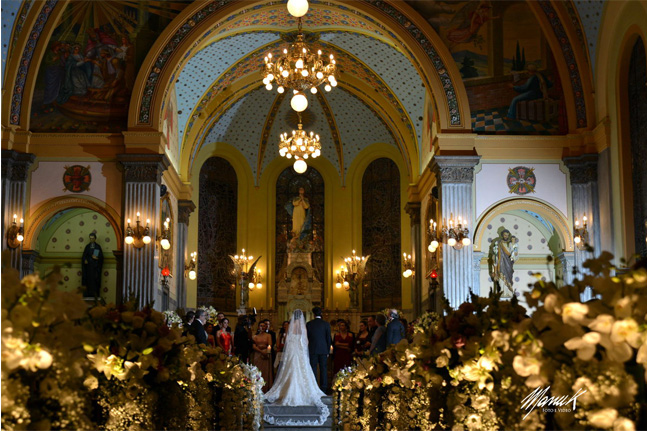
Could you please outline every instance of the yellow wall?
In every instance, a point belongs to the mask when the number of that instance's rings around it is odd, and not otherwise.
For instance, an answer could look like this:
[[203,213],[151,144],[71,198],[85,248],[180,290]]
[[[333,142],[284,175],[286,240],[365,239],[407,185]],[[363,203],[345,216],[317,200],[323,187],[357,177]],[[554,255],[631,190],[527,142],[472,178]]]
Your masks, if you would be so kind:
[[[401,200],[402,216],[401,236],[403,250],[410,250],[410,228],[409,217],[404,211],[407,195],[406,169],[403,161],[395,147],[377,143],[363,150],[349,168],[346,185],[342,185],[339,174],[331,163],[323,158],[310,160],[309,165],[320,171],[325,183],[325,216],[326,231],[324,242],[326,271],[323,282],[326,301],[325,308],[347,308],[349,304],[349,294],[343,290],[334,289],[334,271],[342,264],[342,257],[350,254],[353,249],[361,253],[362,236],[361,227],[361,184],[363,173],[370,162],[381,157],[387,157],[395,161],[401,173]],[[222,143],[211,143],[203,146],[192,169],[192,180],[198,180],[200,168],[208,158],[216,156],[224,158],[231,163],[238,177],[238,231],[237,235],[238,249],[245,248],[248,254],[255,256],[263,255],[258,265],[264,275],[263,289],[250,292],[250,306],[260,309],[276,308],[273,287],[275,283],[274,272],[276,182],[281,172],[292,164],[288,160],[280,158],[273,160],[264,171],[258,186],[254,186],[251,168],[242,154],[232,146]],[[192,197],[197,209],[191,216],[189,228],[188,250],[198,250],[199,185],[195,182]],[[196,303],[197,293],[197,281],[187,280],[187,307],[202,306]],[[410,280],[403,280],[402,309],[412,309]]]

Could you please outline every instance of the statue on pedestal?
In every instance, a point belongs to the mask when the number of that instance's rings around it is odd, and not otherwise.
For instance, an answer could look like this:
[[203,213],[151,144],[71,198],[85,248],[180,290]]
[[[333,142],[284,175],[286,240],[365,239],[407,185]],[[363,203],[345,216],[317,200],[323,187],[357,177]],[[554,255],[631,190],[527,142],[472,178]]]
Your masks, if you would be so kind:
[[305,195],[305,188],[301,187],[299,189],[299,195],[295,197],[284,206],[286,210],[292,219],[291,238],[297,238],[302,241],[305,240],[312,229],[312,218],[310,212],[310,204],[308,199]]
[[513,283],[513,275],[514,271],[513,266],[518,257],[518,239],[512,235],[509,230],[502,227],[499,232],[500,237],[493,239],[490,256],[492,266],[491,275],[494,282],[498,289],[502,289],[503,293],[502,297],[507,298],[511,298],[514,292],[512,287]]

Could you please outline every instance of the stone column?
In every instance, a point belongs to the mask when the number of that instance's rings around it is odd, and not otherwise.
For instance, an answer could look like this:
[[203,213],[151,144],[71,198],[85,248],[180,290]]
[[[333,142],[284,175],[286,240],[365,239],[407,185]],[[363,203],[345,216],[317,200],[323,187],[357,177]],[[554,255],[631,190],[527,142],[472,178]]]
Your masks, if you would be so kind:
[[145,225],[147,219],[150,219],[150,234],[152,242],[138,249],[131,245],[124,244],[123,267],[123,276],[124,300],[128,300],[129,292],[139,296],[140,307],[155,301],[155,307],[159,309],[162,303],[162,294],[160,286],[160,271],[158,265],[159,256],[157,254],[156,239],[160,231],[160,193],[161,175],[169,167],[169,159],[163,154],[120,154],[117,158],[123,167],[124,179],[124,189],[123,220],[125,233],[126,220],[130,218],[133,228],[136,217],[136,213],[140,211],[140,221]]
[[177,235],[176,254],[178,258],[177,262],[178,266],[176,283],[177,289],[177,307],[182,308],[186,308],[186,288],[187,278],[184,269],[191,251],[187,250],[188,234],[188,228],[190,215],[195,209],[195,204],[190,200],[178,200],[178,214]]
[[[556,256],[556,261],[560,264],[562,273],[562,279],[564,284],[571,284],[573,281],[573,270],[575,263],[576,258],[574,252],[562,252]],[[587,300],[591,299],[590,289],[589,289],[582,295],[589,296],[581,299]]]
[[23,274],[21,246],[15,249],[8,248],[6,234],[13,221],[13,215],[16,214],[18,219],[22,218],[26,220],[26,202],[27,182],[30,168],[35,160],[35,155],[28,153],[21,153],[11,150],[2,150],[2,250],[10,249],[11,255],[11,266]]
[[[599,255],[601,244],[600,237],[600,217],[598,187],[598,158],[597,154],[588,154],[579,157],[565,158],[564,161],[570,172],[570,181],[571,183],[573,226],[576,219],[582,223],[583,216],[588,217],[588,230],[589,234],[588,243],[594,250],[594,255]],[[576,268],[579,272],[583,271],[582,262],[593,256],[588,251],[575,248],[574,259]]]
[[408,202],[405,207],[405,210],[410,217],[411,229],[411,241],[412,247],[411,254],[414,265],[414,273],[412,277],[412,286],[413,318],[417,318],[422,312],[422,282],[424,275],[422,272],[422,263],[424,256],[422,249],[421,224],[421,202]]
[[[474,168],[479,162],[481,156],[435,156],[433,168],[436,172],[440,183],[439,196],[442,219],[438,222],[448,225],[450,218],[456,219],[460,217],[466,220],[466,225],[472,234],[474,227],[473,192]],[[457,307],[468,298],[470,288],[474,287],[473,274],[473,245],[456,250],[443,242],[442,249],[442,267],[443,293],[453,307]]]

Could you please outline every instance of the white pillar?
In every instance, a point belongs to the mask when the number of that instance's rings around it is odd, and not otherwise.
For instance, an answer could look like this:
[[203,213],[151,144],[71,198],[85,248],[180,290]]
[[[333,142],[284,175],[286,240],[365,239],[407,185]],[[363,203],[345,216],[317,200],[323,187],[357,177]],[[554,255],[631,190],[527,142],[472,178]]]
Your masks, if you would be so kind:
[[[572,259],[573,264],[578,273],[585,273],[583,266],[584,261],[600,254],[601,250],[601,230],[598,185],[598,154],[588,154],[577,157],[565,158],[564,161],[570,172],[572,203],[573,226],[576,219],[582,223],[584,215],[588,218],[588,244],[595,249],[593,253],[575,248]],[[568,283],[572,282],[572,267],[564,273],[564,281]],[[590,292],[588,289],[583,295],[583,300],[591,299]]]
[[[460,217],[465,219],[465,225],[472,231],[474,230],[473,197],[474,168],[479,162],[480,156],[435,156],[434,161],[434,167],[440,182],[440,201],[442,218],[439,223],[449,223],[450,217],[456,219]],[[444,243],[442,247],[443,291],[452,307],[457,307],[468,298],[470,288],[474,288],[473,265],[473,245],[457,250]]]
[[27,183],[30,169],[35,159],[35,155],[30,153],[21,153],[11,150],[2,150],[2,250],[10,250],[11,258],[11,266],[20,272],[21,277],[27,274],[24,269],[22,263],[22,243],[18,248],[12,249],[8,247],[6,234],[8,229],[13,224],[13,215],[16,214],[18,219],[23,218],[27,222],[26,210]]
[[155,302],[155,308],[159,309],[162,305],[162,299],[158,261],[159,257],[157,252],[156,239],[160,231],[160,192],[161,176],[163,172],[169,165],[169,160],[165,155],[153,154],[122,154],[117,156],[124,169],[124,196],[123,213],[124,233],[127,223],[126,219],[131,219],[131,226],[135,227],[136,213],[140,212],[140,222],[145,226],[146,220],[150,218],[150,234],[152,242],[138,249],[131,245],[124,245],[123,286],[124,291],[123,298],[127,301],[131,292],[138,296],[140,307]]

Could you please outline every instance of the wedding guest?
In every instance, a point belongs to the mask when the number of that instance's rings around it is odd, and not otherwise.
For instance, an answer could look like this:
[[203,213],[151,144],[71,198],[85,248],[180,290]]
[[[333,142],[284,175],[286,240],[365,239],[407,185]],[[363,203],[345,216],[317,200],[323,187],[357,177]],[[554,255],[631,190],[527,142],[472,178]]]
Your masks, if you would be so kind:
[[[221,322],[225,317],[226,316],[222,313],[218,313],[217,316],[217,323],[215,327],[215,332],[219,331],[221,328]],[[232,333],[231,327],[228,326],[228,332]]]
[[405,336],[405,328],[399,318],[399,313],[394,309],[389,310],[389,323],[386,330],[386,342],[387,346],[393,345],[399,343]]
[[233,338],[231,332],[229,328],[229,318],[223,318],[220,325],[221,329],[216,333],[216,337],[218,345],[228,356],[232,356]]
[[195,313],[195,318],[191,326],[190,332],[195,338],[197,344],[208,344],[208,335],[205,330],[204,327],[207,321],[208,315],[206,311],[199,308]]
[[382,314],[378,314],[375,319],[377,326],[376,330],[372,338],[371,345],[369,351],[370,355],[375,355],[382,352],[386,351],[386,317]]
[[370,340],[368,327],[368,323],[366,320],[362,320],[359,325],[359,331],[356,338],[355,344],[355,348],[354,352],[356,356],[361,356],[367,351],[370,346]]
[[276,345],[277,339],[276,334],[273,330],[271,321],[269,319],[265,319],[264,321],[266,324],[266,328],[267,326],[266,332],[270,334],[271,338],[272,354],[272,363],[273,365],[276,360]]
[[248,319],[244,314],[238,317],[237,325],[235,329],[233,342],[235,353],[239,358],[242,363],[248,363],[251,351],[251,337]]
[[285,347],[285,343],[289,327],[289,321],[284,321],[280,330],[277,341],[277,352],[276,359],[274,365],[276,369],[276,373],[277,375],[280,369],[283,352]]
[[205,330],[207,333],[207,340],[209,345],[213,348],[215,348],[216,344],[216,340],[213,333],[214,331],[214,326],[213,324],[209,322],[205,324]]
[[365,349],[368,351],[370,349],[373,337],[378,326],[377,325],[376,319],[375,315],[371,315],[367,317],[368,329],[369,332],[367,342],[365,345]]
[[352,352],[355,344],[354,335],[348,332],[348,326],[346,321],[340,319],[338,322],[338,327],[339,331],[335,336],[333,342],[334,349],[333,370],[333,377],[341,369],[352,364]]
[[186,336],[189,332],[192,324],[195,318],[195,312],[193,311],[188,311],[185,316],[183,327],[183,329],[182,336]]
[[266,392],[270,389],[273,383],[273,372],[271,358],[271,335],[267,331],[267,322],[263,321],[259,323],[259,333],[253,337],[253,343],[252,347],[254,352],[252,363],[258,368],[265,382],[265,386],[263,387],[263,391]]

